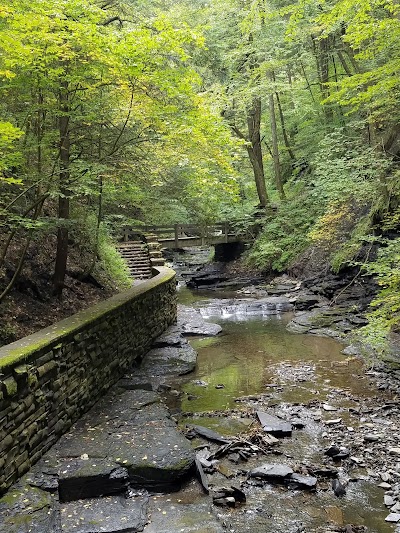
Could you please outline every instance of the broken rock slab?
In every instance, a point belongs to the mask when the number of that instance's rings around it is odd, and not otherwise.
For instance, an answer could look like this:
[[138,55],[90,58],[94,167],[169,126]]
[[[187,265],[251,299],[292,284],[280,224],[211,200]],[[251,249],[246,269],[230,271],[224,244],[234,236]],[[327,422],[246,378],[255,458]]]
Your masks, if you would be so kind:
[[400,513],[390,513],[385,519],[386,522],[396,523],[400,522]]
[[253,477],[261,479],[273,484],[285,484],[289,489],[296,490],[315,490],[317,485],[317,478],[312,476],[298,474],[293,472],[292,468],[284,464],[265,464],[254,469],[249,473],[249,477]]
[[224,437],[218,433],[206,427],[197,425],[189,425],[191,431],[192,431],[199,436],[211,441],[225,444],[231,442],[230,439]]
[[253,477],[262,479],[267,481],[271,483],[278,483],[283,484],[286,480],[292,476],[293,472],[292,468],[286,465],[282,464],[265,464],[250,471],[249,477]]
[[257,411],[257,416],[265,432],[270,434],[276,437],[290,437],[292,434],[292,424],[284,421],[278,418],[263,411]]
[[59,472],[59,497],[62,502],[67,502],[85,498],[94,498],[103,495],[117,494],[125,491],[129,485],[129,476],[127,468],[116,465],[114,462],[103,459],[93,458],[86,460],[81,459],[74,461],[62,462]]
[[74,531],[81,533],[111,533],[142,532],[148,521],[147,515],[149,499],[147,496],[143,496],[132,498],[126,498],[123,496],[111,496],[102,498],[82,500],[61,505],[61,529],[62,533],[70,533]]
[[92,497],[115,493],[118,486],[123,490],[127,482],[132,486],[158,492],[177,490],[182,482],[189,474],[194,464],[194,453],[189,442],[178,429],[175,422],[169,417],[169,412],[165,406],[155,401],[160,398],[153,392],[134,390],[118,394],[114,391],[108,394],[76,424],[72,432],[63,436],[51,451],[52,462],[56,464],[62,498],[67,501],[85,497]]
[[163,376],[168,375],[184,375],[193,371],[196,367],[197,353],[188,343],[177,346],[169,346],[161,348],[156,348],[149,351],[143,359],[140,369],[140,374],[145,374]]
[[177,326],[170,326],[167,330],[154,341],[152,348],[161,348],[171,346],[182,346],[183,344],[187,344],[188,341],[183,337],[179,327]]
[[318,479],[315,477],[309,476],[293,473],[288,480],[288,488],[296,490],[312,490],[316,489]]

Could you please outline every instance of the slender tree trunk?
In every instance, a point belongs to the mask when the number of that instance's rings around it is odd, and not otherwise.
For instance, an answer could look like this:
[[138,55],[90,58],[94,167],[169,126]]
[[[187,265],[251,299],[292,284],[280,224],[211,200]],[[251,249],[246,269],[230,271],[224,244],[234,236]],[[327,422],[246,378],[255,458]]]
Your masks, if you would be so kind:
[[281,200],[286,199],[282,181],[281,172],[280,162],[279,157],[279,151],[277,133],[277,127],[276,122],[275,109],[274,94],[271,94],[269,98],[270,115],[270,119],[272,140],[272,148],[274,171],[275,181],[279,196]]
[[[20,275],[24,265],[27,251],[33,237],[34,228],[30,228],[27,239],[23,248],[15,271],[10,281],[0,295],[0,303],[2,302],[12,289],[17,281]],[[33,220],[35,220],[39,217],[43,207],[43,205],[48,195],[45,195],[36,202],[35,212],[33,216]]]
[[344,56],[341,50],[338,50],[337,53],[339,59],[341,63],[343,68],[348,76],[352,76],[353,74],[353,73],[346,61]]
[[361,69],[359,64],[355,58],[353,49],[351,48],[349,44],[343,41],[343,44],[345,48],[346,53],[354,69],[355,73],[361,73]]
[[59,125],[60,147],[60,172],[59,176],[60,194],[58,204],[58,214],[59,226],[57,236],[57,247],[56,258],[53,282],[54,288],[54,293],[57,297],[61,298],[65,282],[68,254],[68,228],[66,225],[70,215],[69,185],[70,177],[70,143],[69,120],[69,98],[67,82],[63,82],[61,88],[59,97],[60,109]]
[[[0,268],[3,264],[10,244],[20,227],[14,227],[8,236],[0,253]],[[34,203],[30,206],[28,208],[22,215],[23,218],[27,216],[32,209],[37,208],[38,205],[42,204],[42,207],[44,202],[48,197],[50,193],[46,193],[40,197],[37,197]]]
[[315,100],[315,99],[311,86],[306,73],[305,68],[302,62],[300,60],[300,64],[303,75],[305,80],[307,84],[307,87],[309,91],[314,104],[316,103]]
[[289,155],[292,160],[292,161],[296,161],[296,158],[290,144],[286,129],[285,123],[284,116],[280,100],[279,94],[277,91],[275,94],[278,106],[278,110],[280,119],[282,132],[285,145],[286,148]]
[[[313,49],[316,62],[321,96],[324,101],[330,96],[329,85],[328,87],[329,77],[329,39],[325,38],[317,40],[317,38],[313,35],[311,36]],[[329,105],[324,105],[323,108],[327,122],[331,121],[333,117],[332,110]]]
[[248,136],[250,143],[247,147],[249,157],[253,170],[256,186],[260,204],[260,207],[265,208],[270,203],[266,189],[261,140],[260,130],[262,106],[260,98],[254,98],[252,104],[247,113]]

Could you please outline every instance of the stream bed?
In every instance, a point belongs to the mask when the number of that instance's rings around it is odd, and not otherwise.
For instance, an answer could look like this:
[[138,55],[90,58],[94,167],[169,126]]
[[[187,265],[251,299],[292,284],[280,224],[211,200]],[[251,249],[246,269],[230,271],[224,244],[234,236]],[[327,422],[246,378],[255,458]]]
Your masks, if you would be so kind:
[[[230,532],[275,533],[326,533],[331,531],[385,533],[400,531],[399,525],[384,522],[390,511],[383,503],[385,491],[379,484],[386,479],[399,483],[399,468],[388,469],[381,460],[388,445],[385,437],[392,433],[397,440],[398,435],[392,419],[381,418],[379,405],[394,405],[390,392],[378,390],[371,373],[366,372],[360,359],[342,355],[343,345],[331,338],[289,333],[285,327],[292,314],[250,315],[214,302],[228,294],[192,293],[183,287],[180,292],[180,301],[199,308],[204,318],[222,326],[222,333],[215,337],[190,338],[190,343],[199,353],[195,372],[174,380],[172,393],[167,396],[169,407],[183,430],[192,425],[202,425],[228,437],[249,435],[257,424],[254,414],[259,409],[294,423],[292,437],[279,439],[279,446],[271,448],[270,456],[233,462],[229,456],[221,459],[216,470],[207,476],[210,489],[217,492],[221,487],[240,486],[246,492],[247,502],[231,508],[214,506],[197,481],[193,480],[175,494],[152,496],[152,522],[146,526],[145,533],[190,532],[205,533]],[[334,494],[331,479],[318,479],[317,491],[291,490],[284,486],[259,482],[248,478],[248,472],[263,463],[284,464],[303,474],[314,465],[328,465],[336,470],[345,487],[345,494],[339,497]],[[345,460],[334,461],[323,453],[331,444],[350,451]],[[196,437],[191,443],[199,448],[217,446]],[[365,433],[377,436],[366,443]],[[364,455],[358,456],[361,445]],[[398,443],[389,439],[392,446]]]

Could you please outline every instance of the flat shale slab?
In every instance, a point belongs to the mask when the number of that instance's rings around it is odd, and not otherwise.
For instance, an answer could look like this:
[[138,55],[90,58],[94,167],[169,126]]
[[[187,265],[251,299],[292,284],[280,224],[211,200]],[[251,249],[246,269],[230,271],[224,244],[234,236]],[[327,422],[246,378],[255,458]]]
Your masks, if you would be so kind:
[[118,394],[114,392],[107,395],[88,413],[76,424],[71,433],[64,435],[51,451],[52,461],[57,472],[61,500],[66,501],[112,494],[123,490],[128,484],[153,491],[162,491],[177,490],[181,482],[189,473],[194,464],[194,453],[189,442],[180,432],[165,406],[158,403],[158,397],[153,391],[129,390]]
[[58,502],[54,495],[44,491],[35,487],[31,487],[26,481],[25,475],[7,494],[0,499],[0,533],[53,533],[57,527],[57,510]]
[[156,348],[149,351],[144,358],[140,368],[140,372],[162,376],[168,374],[179,375],[183,375],[193,371],[196,365],[197,353],[189,344],[183,344],[180,346],[171,346]]
[[151,521],[145,528],[144,533],[177,533],[181,532],[188,533],[225,533],[226,529],[212,512],[211,507],[209,502],[185,503],[181,503],[161,501],[150,502],[151,516]]
[[291,436],[292,432],[292,427],[291,423],[283,421],[281,419],[262,411],[257,411],[257,416],[265,432],[271,434],[276,437],[284,437]]
[[75,531],[81,533],[128,533],[142,532],[148,520],[147,516],[148,506],[148,497],[144,497],[126,498],[122,496],[114,496],[95,499],[82,500],[62,505],[61,512],[61,529],[62,533],[71,533]]

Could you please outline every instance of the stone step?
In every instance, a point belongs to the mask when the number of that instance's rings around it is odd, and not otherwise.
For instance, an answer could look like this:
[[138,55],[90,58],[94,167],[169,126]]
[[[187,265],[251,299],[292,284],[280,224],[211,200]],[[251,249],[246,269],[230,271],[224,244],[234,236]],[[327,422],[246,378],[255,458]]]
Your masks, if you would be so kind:
[[131,256],[125,257],[127,256],[122,255],[123,259],[127,261],[139,261],[143,262],[145,261],[149,261],[149,256]]
[[125,251],[119,252],[124,256],[147,256],[148,254],[148,252],[143,250],[134,251],[128,250],[130,251]]
[[128,268],[135,269],[133,268],[140,269],[147,269],[151,268],[151,265],[149,261],[148,261],[144,263],[128,263]]
[[146,270],[151,270],[151,264],[148,262],[144,264],[129,264],[127,265],[129,270],[134,271]]
[[142,245],[133,246],[131,245],[119,246],[117,247],[119,251],[139,250],[143,250],[146,249],[146,245],[142,244]]
[[130,250],[119,250],[119,253],[124,256],[147,256],[148,254],[148,252],[144,250],[136,250],[138,251]]
[[162,258],[153,258],[155,259],[151,259],[151,262],[152,266],[164,266],[165,262],[166,261]]

